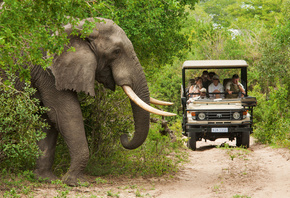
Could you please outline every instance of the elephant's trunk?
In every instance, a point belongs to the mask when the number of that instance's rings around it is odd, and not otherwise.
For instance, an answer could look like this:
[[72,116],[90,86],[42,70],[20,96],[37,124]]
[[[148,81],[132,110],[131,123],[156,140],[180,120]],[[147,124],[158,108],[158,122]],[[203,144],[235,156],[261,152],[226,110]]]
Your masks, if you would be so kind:
[[[135,126],[135,132],[131,140],[128,139],[128,135],[126,134],[122,134],[121,137],[121,143],[125,149],[133,149],[137,148],[143,144],[147,137],[149,129],[150,121],[150,113],[140,107],[131,100],[130,101],[131,103],[134,120]],[[143,101],[148,104],[150,103],[149,91],[148,88],[147,83],[144,75],[144,78],[139,79],[138,85],[133,86],[132,88],[135,94]]]

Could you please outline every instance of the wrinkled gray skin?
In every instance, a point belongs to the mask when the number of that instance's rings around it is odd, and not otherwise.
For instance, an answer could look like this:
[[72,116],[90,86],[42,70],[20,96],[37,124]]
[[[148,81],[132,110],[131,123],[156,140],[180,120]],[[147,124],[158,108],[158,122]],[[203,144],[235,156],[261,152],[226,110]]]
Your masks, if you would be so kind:
[[[95,95],[94,82],[96,80],[107,88],[115,91],[115,85],[121,86],[126,85],[130,86],[139,97],[149,105],[149,93],[144,73],[130,41],[127,37],[122,29],[111,21],[106,19],[105,22],[97,23],[93,33],[85,39],[82,39],[78,36],[69,36],[70,40],[70,46],[75,47],[75,52],[65,52],[55,58],[52,66],[45,71],[40,67],[36,66],[31,70],[32,82],[32,86],[38,89],[38,95],[44,106],[49,107],[50,111],[47,114],[49,122],[52,127],[46,131],[47,137],[39,142],[39,147],[45,153],[37,161],[37,166],[35,172],[38,177],[53,179],[58,179],[54,175],[51,170],[53,163],[57,137],[60,131],[69,149],[71,160],[69,171],[62,177],[63,181],[69,185],[76,185],[89,158],[89,152],[84,127],[82,114],[77,96],[77,92],[83,91],[88,94],[93,96]],[[128,149],[134,149],[140,146],[145,140],[147,136],[149,128],[149,113],[141,108],[131,101],[132,108],[135,125],[135,132],[133,138],[129,141],[126,135],[121,135],[121,142],[124,147]],[[70,25],[67,25],[65,30],[69,35],[72,31]],[[78,28],[82,29],[84,21],[79,24]],[[91,21],[94,19],[85,19]]]

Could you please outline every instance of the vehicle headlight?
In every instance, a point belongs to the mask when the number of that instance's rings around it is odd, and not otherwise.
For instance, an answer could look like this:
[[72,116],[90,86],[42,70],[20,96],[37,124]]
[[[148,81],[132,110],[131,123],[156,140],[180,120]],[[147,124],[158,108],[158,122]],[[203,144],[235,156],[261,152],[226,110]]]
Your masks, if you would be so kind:
[[238,112],[234,112],[233,114],[233,118],[237,120],[238,119],[240,119],[240,113]]
[[206,116],[205,113],[199,113],[198,116],[199,120],[204,120]]

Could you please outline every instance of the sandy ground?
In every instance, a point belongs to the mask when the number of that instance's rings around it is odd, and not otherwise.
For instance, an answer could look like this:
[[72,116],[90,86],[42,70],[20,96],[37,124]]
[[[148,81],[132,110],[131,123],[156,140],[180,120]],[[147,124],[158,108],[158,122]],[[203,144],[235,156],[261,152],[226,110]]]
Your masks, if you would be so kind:
[[[238,198],[242,197],[261,198],[290,198],[290,152],[286,149],[276,149],[263,145],[255,144],[251,138],[251,147],[247,150],[216,148],[216,146],[222,145],[227,139],[219,139],[214,142],[197,142],[197,151],[188,150],[189,154],[189,162],[176,175],[159,178],[152,178],[148,179],[140,178],[136,179],[122,178],[106,178],[107,184],[93,184],[88,187],[75,187],[67,191],[64,189],[56,189],[53,185],[46,188],[34,189],[33,197],[122,197],[126,198],[135,197],[177,198],[213,198],[211,197],[224,198],[231,197]],[[230,147],[235,145],[235,142],[231,142],[227,141]]]

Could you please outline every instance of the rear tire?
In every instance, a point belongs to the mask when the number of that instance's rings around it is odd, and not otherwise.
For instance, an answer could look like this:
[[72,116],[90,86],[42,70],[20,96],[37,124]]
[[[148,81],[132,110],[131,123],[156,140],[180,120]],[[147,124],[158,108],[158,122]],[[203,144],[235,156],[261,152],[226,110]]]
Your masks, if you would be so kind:
[[188,148],[189,148],[194,151],[196,150],[196,133],[194,132],[188,132],[188,139],[189,137],[187,144]]

